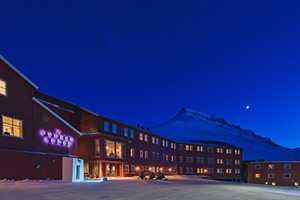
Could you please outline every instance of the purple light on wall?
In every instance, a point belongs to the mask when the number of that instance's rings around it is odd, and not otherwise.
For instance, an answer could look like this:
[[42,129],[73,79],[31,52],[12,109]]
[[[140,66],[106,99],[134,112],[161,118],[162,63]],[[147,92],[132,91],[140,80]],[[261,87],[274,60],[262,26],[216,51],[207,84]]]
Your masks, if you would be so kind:
[[68,135],[64,134],[62,134],[61,130],[57,129],[53,132],[47,130],[41,129],[39,131],[39,135],[41,136],[44,143],[53,145],[57,146],[66,147],[71,147],[75,141],[74,138]]

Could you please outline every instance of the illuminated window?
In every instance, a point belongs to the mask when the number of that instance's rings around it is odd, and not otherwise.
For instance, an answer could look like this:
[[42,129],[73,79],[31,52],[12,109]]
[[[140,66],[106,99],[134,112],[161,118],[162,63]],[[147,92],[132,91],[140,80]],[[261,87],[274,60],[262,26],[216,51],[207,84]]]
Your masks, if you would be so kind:
[[4,116],[2,116],[3,128],[3,133],[4,135],[8,135],[17,137],[21,137],[23,136],[22,131],[22,122],[23,121],[12,118]]
[[240,154],[240,150],[235,150],[235,154],[239,155]]
[[159,145],[159,138],[156,138],[156,144]]
[[173,150],[173,143],[171,141],[171,147]]
[[155,137],[152,137],[152,143],[155,144]]
[[131,148],[130,151],[130,156],[133,157],[135,156],[135,149]]
[[193,150],[193,146],[191,145],[186,145],[186,151],[192,151]]
[[95,139],[95,156],[100,156],[100,139]]
[[226,170],[226,174],[231,174],[232,173],[232,169],[228,168]]
[[106,154],[105,152],[106,157],[121,159],[124,159],[125,157],[125,144],[117,142],[106,140],[105,141],[105,146]]
[[255,178],[260,178],[262,176],[258,173],[256,173],[255,176]]
[[7,95],[6,86],[6,82],[2,80],[0,80],[0,94],[6,96]]
[[144,154],[144,158],[146,158],[147,160],[148,156],[148,151],[145,151]]
[[139,133],[139,138],[140,140],[144,140],[143,133]]
[[217,172],[218,174],[222,174],[223,172],[223,168],[217,168]]
[[240,164],[240,160],[235,160],[235,164],[238,165]]
[[117,125],[116,124],[112,124],[112,132],[113,134],[117,134]]
[[104,128],[103,128],[105,132],[109,132],[110,130],[110,126],[109,122],[104,121]]
[[203,146],[197,146],[197,151],[199,151],[203,152],[204,151]]
[[165,160],[168,161],[169,160],[169,156],[167,155],[166,154]]
[[223,148],[217,148],[217,153],[223,153]]
[[226,149],[226,153],[229,154],[233,153],[232,152],[232,150],[230,149]]
[[168,141],[166,141],[165,146],[168,147]]
[[240,169],[235,169],[235,174],[240,174]]
[[217,164],[223,164],[223,159],[217,159]]
[[128,128],[124,128],[124,136],[128,137]]
[[148,142],[148,135],[146,133],[144,136],[144,141],[147,142]]

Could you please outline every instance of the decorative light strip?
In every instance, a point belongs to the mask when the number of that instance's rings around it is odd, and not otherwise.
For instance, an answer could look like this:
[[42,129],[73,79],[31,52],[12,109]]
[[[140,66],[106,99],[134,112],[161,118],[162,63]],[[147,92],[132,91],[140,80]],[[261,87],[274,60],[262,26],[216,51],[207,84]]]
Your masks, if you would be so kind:
[[39,134],[41,136],[44,143],[58,146],[67,147],[71,147],[74,142],[74,138],[68,135],[62,134],[61,130],[57,129],[53,132],[44,130],[45,129],[40,129]]

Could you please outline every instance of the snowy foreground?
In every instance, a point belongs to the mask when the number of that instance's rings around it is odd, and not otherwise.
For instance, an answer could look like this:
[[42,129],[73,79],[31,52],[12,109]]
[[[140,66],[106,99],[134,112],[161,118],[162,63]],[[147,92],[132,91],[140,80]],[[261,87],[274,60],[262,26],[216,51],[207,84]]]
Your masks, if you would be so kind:
[[102,182],[99,180],[88,180],[78,183],[65,183],[61,181],[46,180],[44,181],[32,181],[28,180],[20,181],[14,181],[0,180],[0,200],[61,200],[76,200],[99,199],[103,200],[114,199],[128,199],[133,200],[137,199],[141,200],[154,199],[176,199],[187,200],[191,199],[216,200],[239,200],[243,199],[260,200],[300,200],[300,187],[284,187],[276,186],[258,185],[243,183],[224,182],[202,179],[195,176],[171,176],[168,181],[162,180],[139,180],[135,177],[129,178],[108,178],[108,181]]

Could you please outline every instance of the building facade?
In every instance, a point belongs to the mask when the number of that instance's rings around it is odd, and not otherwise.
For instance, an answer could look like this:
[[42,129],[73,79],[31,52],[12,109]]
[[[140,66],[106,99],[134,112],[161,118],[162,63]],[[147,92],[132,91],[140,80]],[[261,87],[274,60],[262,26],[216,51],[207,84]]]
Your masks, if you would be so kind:
[[220,180],[241,180],[242,176],[241,174],[242,166],[242,149],[233,146],[229,144],[223,142],[209,141],[186,141],[183,143],[178,143],[178,174],[194,174]]
[[299,186],[300,180],[300,162],[294,161],[288,161],[284,162],[280,161],[281,162],[251,162],[247,164],[248,172],[248,180],[246,180],[250,183],[262,184],[275,185],[294,186]]
[[57,179],[62,179],[62,162],[63,157],[77,157],[77,138],[82,134],[69,124],[36,98],[34,96],[37,86],[33,83],[4,58],[0,56],[0,139],[0,179],[16,179],[16,180],[29,178],[38,179],[44,179],[48,178]]
[[108,176],[135,176],[141,173],[160,172],[167,174],[174,174],[201,175],[216,179],[230,179],[238,180],[241,176],[241,166],[242,150],[229,144],[212,141],[175,141],[160,135],[150,133],[149,130],[131,126],[87,110],[74,104],[37,92],[37,86],[33,83],[1,56],[0,61],[0,113],[1,117],[0,152],[0,179],[5,178],[13,179],[38,178],[43,179],[47,178],[62,179],[64,169],[68,170],[67,165],[63,166],[63,157],[84,159],[84,173],[86,177],[97,178]]

